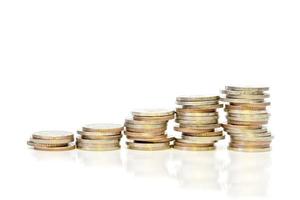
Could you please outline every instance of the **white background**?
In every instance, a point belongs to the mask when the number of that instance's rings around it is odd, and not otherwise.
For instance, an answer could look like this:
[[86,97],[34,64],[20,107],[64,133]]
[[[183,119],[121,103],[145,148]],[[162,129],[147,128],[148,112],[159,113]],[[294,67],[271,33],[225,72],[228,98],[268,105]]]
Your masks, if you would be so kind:
[[[299,121],[299,98],[300,30],[300,1],[282,0],[216,0],[202,1],[154,0],[150,1],[140,0],[82,0],[30,0],[24,1],[0,0],[0,76],[1,98],[0,110],[1,122],[1,162],[0,167],[1,199],[25,198],[36,199],[124,199],[195,199],[260,198],[279,199],[291,197],[296,200],[299,195],[299,144],[300,134],[297,128]],[[227,141],[219,142],[217,152],[192,153],[172,150],[160,152],[139,152],[125,150],[110,152],[88,152],[76,151],[61,153],[36,152],[27,148],[26,141],[33,131],[57,129],[75,131],[86,123],[107,122],[122,123],[132,109],[154,107],[175,108],[175,97],[182,94],[216,94],[228,84],[257,85],[270,86],[272,118],[269,127],[275,137],[272,153],[260,154],[233,153],[226,150]],[[170,134],[175,134],[170,123]]]

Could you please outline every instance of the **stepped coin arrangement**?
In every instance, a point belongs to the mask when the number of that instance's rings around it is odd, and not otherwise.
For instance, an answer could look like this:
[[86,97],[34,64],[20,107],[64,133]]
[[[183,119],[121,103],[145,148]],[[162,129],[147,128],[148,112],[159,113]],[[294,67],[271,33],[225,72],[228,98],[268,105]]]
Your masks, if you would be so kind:
[[272,139],[271,133],[267,130],[266,125],[269,119],[269,114],[267,111],[267,107],[271,104],[265,101],[266,98],[269,98],[269,94],[265,93],[270,89],[267,87],[240,87],[226,86],[222,92],[226,98],[220,99],[228,104],[225,107],[225,111],[227,114],[227,124],[223,124],[224,129],[230,136],[231,140],[228,149],[237,151],[252,152],[263,152],[272,150],[270,146]]
[[86,125],[76,132],[80,135],[77,137],[76,144],[77,148],[82,150],[95,151],[107,151],[120,149],[120,140],[122,136],[123,126],[118,124],[97,123],[99,124],[90,124]]
[[179,125],[174,127],[174,131],[182,132],[182,137],[176,140],[174,144],[174,148],[181,150],[200,151],[215,150],[215,143],[219,140],[224,139],[223,132],[221,126],[218,122],[219,117],[217,109],[223,107],[219,103],[219,96],[180,96],[176,98],[176,102],[180,107],[176,109],[176,118],[175,122]]
[[132,117],[125,119],[125,127],[126,129],[125,134],[127,138],[126,144],[129,149],[150,151],[159,150],[169,149],[174,138],[169,138],[166,133],[168,121],[174,118],[174,111],[170,110],[160,109],[147,109],[143,110],[136,110],[132,112]]
[[32,148],[36,150],[49,151],[63,151],[75,149],[74,138],[74,137],[73,133],[65,131],[39,131],[41,132],[36,132],[32,134],[32,136],[27,143],[28,145],[34,147]]

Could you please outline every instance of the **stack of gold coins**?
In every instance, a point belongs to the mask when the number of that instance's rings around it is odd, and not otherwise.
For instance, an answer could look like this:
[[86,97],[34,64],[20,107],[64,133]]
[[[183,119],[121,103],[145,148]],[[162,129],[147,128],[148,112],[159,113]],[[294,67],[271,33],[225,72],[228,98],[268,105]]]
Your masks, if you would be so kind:
[[237,151],[252,152],[262,152],[271,150],[270,146],[272,139],[271,133],[267,131],[266,125],[269,119],[269,114],[266,107],[270,105],[270,103],[264,100],[270,96],[265,92],[270,89],[267,87],[238,87],[226,86],[225,90],[222,91],[226,98],[220,99],[228,104],[225,106],[225,110],[227,113],[227,124],[224,124],[223,126],[226,132],[230,135],[231,141],[229,145],[228,149]]
[[80,135],[77,137],[76,144],[77,148],[82,150],[95,151],[107,151],[120,149],[120,140],[122,136],[123,126],[123,125],[118,124],[98,123],[96,124],[90,124],[86,125],[76,132]]
[[32,136],[27,143],[29,146],[34,147],[32,148],[36,150],[51,151],[62,151],[71,150],[75,148],[75,144],[73,143],[74,139],[74,137],[73,133],[65,131],[39,131],[41,132],[36,132],[32,134]]
[[174,121],[179,124],[173,128],[176,131],[182,132],[182,137],[176,140],[174,144],[174,148],[181,150],[200,151],[215,150],[215,143],[219,140],[224,139],[223,132],[221,126],[218,122],[219,117],[217,109],[223,107],[219,103],[219,96],[180,96],[176,98],[177,102],[176,102],[180,107],[176,109],[176,120]]
[[169,149],[173,138],[169,138],[166,133],[168,121],[174,118],[174,110],[156,109],[146,109],[144,110],[136,110],[132,112],[133,117],[126,119],[125,124],[126,129],[125,134],[127,138],[126,144],[129,149],[150,151],[159,150]]

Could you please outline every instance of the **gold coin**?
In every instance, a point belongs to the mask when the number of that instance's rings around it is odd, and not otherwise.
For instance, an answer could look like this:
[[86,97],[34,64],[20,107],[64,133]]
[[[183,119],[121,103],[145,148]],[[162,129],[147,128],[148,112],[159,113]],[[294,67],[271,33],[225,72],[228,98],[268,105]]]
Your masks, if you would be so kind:
[[61,144],[67,144],[75,140],[73,139],[75,138],[69,139],[71,138],[63,139],[57,139],[53,140],[47,139],[48,140],[44,139],[40,139],[30,138],[30,141],[36,144],[58,144],[56,145]]
[[236,151],[245,152],[264,152],[271,151],[271,147],[267,148],[242,148],[228,147],[228,150]]
[[217,100],[213,100],[215,101],[193,101],[189,102],[185,101],[186,102],[178,101],[176,103],[177,105],[188,106],[203,106],[218,105],[219,103],[219,101]]
[[177,116],[176,120],[177,118],[178,120],[191,121],[200,121],[204,120],[202,121],[209,120],[216,120],[220,117],[216,116]]
[[128,127],[126,127],[126,131],[133,132],[138,132],[149,133],[158,132],[162,132],[166,131],[167,128],[165,127],[163,128],[143,129],[142,128],[140,129]]
[[260,100],[254,99],[238,99],[230,98],[226,97],[228,98],[222,98],[219,100],[223,102],[236,103],[243,103],[247,104],[258,103],[264,103],[264,100],[258,99]]
[[232,129],[224,128],[225,131],[229,133],[244,134],[248,133],[249,134],[258,134],[265,133],[267,132],[267,128],[264,127],[260,129]]
[[256,91],[246,90],[242,91],[241,89],[241,91],[227,90],[221,90],[222,95],[223,94],[230,95],[261,95],[265,94],[264,91]]
[[119,135],[109,135],[111,136],[103,135],[84,135],[80,136],[83,138],[81,139],[94,140],[108,140],[121,139],[122,135],[121,134]]
[[139,120],[135,120],[132,118],[128,118],[125,120],[125,124],[129,124],[140,125],[165,125],[167,124],[166,121],[157,121],[153,120],[155,121],[145,120],[146,121]]
[[246,130],[244,129],[249,130],[257,129],[261,129],[264,127],[261,125],[240,125],[226,124],[222,124],[222,128],[223,126],[225,129],[229,129],[242,130]]
[[181,150],[192,151],[208,151],[215,150],[216,148],[215,146],[207,147],[197,147],[193,146],[195,147],[182,146],[174,145],[174,146],[173,148],[177,150]]
[[78,148],[85,147],[100,147],[98,148],[103,147],[113,147],[120,146],[120,144],[118,143],[82,143],[77,141],[76,144],[76,145]]
[[[187,108],[176,108],[176,114],[182,115],[183,114],[190,114],[194,113],[192,114],[203,113],[215,113],[217,108],[215,108],[216,106],[214,108],[208,109],[203,109],[199,108],[201,109]],[[218,108],[220,108],[224,107],[220,104],[219,106],[218,104]]]
[[239,103],[235,102],[237,103],[230,102],[230,105],[233,106],[238,106],[248,108],[246,109],[253,108],[257,108],[266,109],[266,107],[271,105],[270,102],[253,103]]
[[32,138],[36,139],[53,140],[69,139],[70,140],[74,139],[74,136],[72,132],[64,131],[54,130],[51,130],[47,131],[42,131],[36,132],[32,134]]
[[230,110],[232,109],[224,109],[224,111],[230,114],[248,115],[266,115],[269,113],[265,110],[240,110],[236,109]]
[[261,137],[267,137],[271,136],[271,133],[270,132],[260,133],[253,134],[245,133],[233,133],[227,132],[230,136],[235,137],[256,137],[254,138]]
[[246,121],[240,121],[228,119],[227,122],[227,123],[235,125],[239,125],[250,126],[254,125],[255,126],[264,125],[268,123],[268,121],[252,121],[254,122]]
[[34,149],[36,150],[47,151],[64,151],[71,150],[75,149],[75,144],[71,143],[67,146],[59,147],[54,147],[38,146],[34,145]]
[[261,118],[255,117],[257,118],[245,117],[240,117],[226,116],[227,119],[231,121],[247,122],[256,122],[260,123],[263,122],[268,122],[268,118]]
[[154,138],[156,137],[150,138],[143,138],[131,137],[127,137],[128,141],[133,142],[145,142],[160,143],[169,142],[174,140],[174,138],[166,138],[168,137],[160,138]]
[[195,110],[199,111],[200,110],[214,110],[219,108],[223,108],[223,105],[221,104],[216,104],[212,105],[182,105],[182,108],[177,108],[180,109],[184,109]]
[[206,130],[218,128],[222,125],[219,124],[218,123],[214,124],[206,124],[201,125],[185,124],[179,124],[179,128],[187,128],[197,130]]
[[173,110],[163,109],[139,109],[141,110],[136,110],[132,111],[132,115],[135,116],[148,117],[152,117],[167,116],[175,114]]
[[226,86],[225,88],[226,90],[241,91],[268,91],[269,89],[269,87],[242,87],[230,86]]
[[88,132],[79,130],[76,132],[80,135],[89,136],[112,136],[121,135],[121,132]]
[[189,128],[185,128],[177,126],[175,126],[174,129],[175,131],[188,133],[193,134],[197,134],[209,132],[213,132],[214,130],[214,128],[204,129],[199,129],[201,130],[197,129]]
[[28,142],[27,140],[27,145],[34,147],[34,146],[43,147],[61,147],[68,146],[68,143],[62,144],[43,144],[35,143],[30,140]]
[[190,142],[186,142],[189,143],[193,142],[198,143],[212,143],[219,140],[223,139],[226,137],[223,135],[219,136],[205,137],[198,137],[192,136],[182,135],[182,140],[187,141],[192,141]]
[[266,111],[266,107],[265,105],[261,106],[251,106],[251,104],[244,104],[239,106],[235,105],[237,106],[231,105],[226,105],[225,108],[227,110],[233,111],[234,110],[249,111]]
[[187,112],[177,112],[176,115],[178,117],[210,117],[214,116],[218,117],[218,113],[216,112],[198,112],[200,113],[194,112],[189,113]]
[[152,121],[163,122],[167,122],[169,120],[174,119],[174,115],[168,115],[164,116],[150,117],[134,116],[133,115],[134,120],[141,121]]
[[223,135],[223,131],[213,131],[211,132],[195,133],[182,132],[182,135],[192,136],[199,137],[208,137],[217,136],[221,136]]
[[83,131],[90,132],[121,132],[123,130],[123,126],[119,124],[102,123],[94,123],[96,124],[91,124],[85,125],[82,129]]
[[150,138],[148,137],[160,136],[165,135],[165,131],[161,132],[151,132],[147,133],[141,132],[135,132],[125,131],[124,133],[126,136],[137,137]]
[[104,147],[105,146],[98,147],[100,146],[96,147],[98,146],[93,147],[89,146],[82,146],[80,147],[76,147],[80,150],[91,151],[106,151],[119,150],[120,148],[120,146],[106,146]]
[[104,139],[98,140],[84,139],[80,137],[77,137],[77,143],[79,143],[85,145],[85,144],[90,145],[95,145],[110,144],[110,145],[113,144],[119,144],[120,140],[120,138],[114,139]]
[[237,145],[244,146],[264,146],[268,145],[268,147],[271,143],[271,141],[263,142],[265,141],[260,142],[262,141],[232,141],[231,140],[230,145],[232,145],[239,146]]
[[183,143],[179,141],[176,139],[174,143],[174,146],[178,146],[189,147],[213,147],[214,145],[214,143],[206,143],[202,144],[188,143]]
[[247,136],[239,137],[231,136],[231,140],[234,141],[248,141],[259,142],[257,141],[264,142],[271,142],[273,138],[273,136],[263,137],[245,137]]
[[126,128],[139,129],[165,129],[166,131],[167,126],[166,124],[125,124]]
[[220,97],[218,96],[208,96],[196,95],[192,95],[190,96],[180,96],[176,98],[176,101],[182,102],[186,102],[201,101],[214,101],[219,100]]
[[271,96],[268,94],[245,94],[235,95],[230,94],[226,95],[226,98],[239,99],[250,99],[257,100],[261,99],[262,100],[266,98],[268,98]]
[[176,119],[175,122],[178,123],[186,125],[203,125],[210,124],[214,124],[218,123],[218,120],[217,119],[207,120],[198,120],[190,121],[186,120]]
[[151,151],[158,150],[162,150],[169,149],[170,147],[170,146],[169,142],[165,143],[146,143],[130,142],[126,142],[127,146],[129,149],[138,150]]

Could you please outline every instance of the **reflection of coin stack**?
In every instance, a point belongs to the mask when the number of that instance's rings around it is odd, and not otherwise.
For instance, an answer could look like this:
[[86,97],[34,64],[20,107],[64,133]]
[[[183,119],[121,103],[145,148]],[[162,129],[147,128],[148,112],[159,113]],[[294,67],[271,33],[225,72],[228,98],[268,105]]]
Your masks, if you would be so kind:
[[80,135],[77,139],[76,144],[78,149],[94,151],[103,151],[116,150],[120,148],[120,140],[122,136],[122,134],[123,126],[118,124],[111,124],[103,123],[105,124],[99,123],[101,124],[89,124],[83,127],[82,130],[79,130],[78,133]]
[[75,147],[74,143],[73,145],[74,137],[73,133],[64,131],[41,131],[39,132],[33,133],[32,136],[27,143],[28,145],[32,146],[35,150],[52,151],[60,151],[71,150],[75,148]]
[[268,123],[269,115],[266,109],[266,107],[271,104],[269,102],[265,102],[265,98],[269,98],[269,94],[264,93],[270,88],[264,87],[237,87],[227,86],[226,90],[222,91],[226,96],[226,98],[222,99],[224,102],[228,102],[230,104],[225,106],[225,110],[227,113],[227,124],[224,124],[223,126],[225,130],[231,137],[231,141],[228,148],[231,150],[253,152],[269,151],[272,137],[265,126]]
[[220,124],[218,124],[218,115],[217,108],[223,107],[219,103],[219,96],[181,96],[177,98],[177,104],[182,107],[176,109],[176,121],[179,125],[174,127],[174,130],[182,132],[182,139],[176,139],[174,146],[175,149],[186,150],[193,150],[197,151],[214,150],[215,148],[215,143],[219,140],[224,138],[222,130],[217,128],[220,128]]
[[146,110],[137,110],[132,112],[133,118],[126,119],[125,124],[126,129],[125,134],[127,137],[127,145],[129,149],[142,150],[161,150],[170,148],[170,143],[172,140],[172,138],[168,138],[165,132],[167,129],[167,124],[169,120],[174,118],[174,111],[170,110],[158,109],[150,109]]

